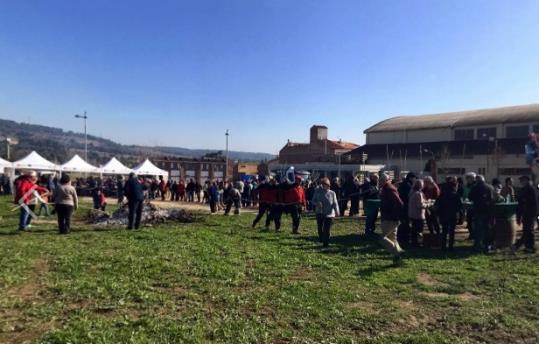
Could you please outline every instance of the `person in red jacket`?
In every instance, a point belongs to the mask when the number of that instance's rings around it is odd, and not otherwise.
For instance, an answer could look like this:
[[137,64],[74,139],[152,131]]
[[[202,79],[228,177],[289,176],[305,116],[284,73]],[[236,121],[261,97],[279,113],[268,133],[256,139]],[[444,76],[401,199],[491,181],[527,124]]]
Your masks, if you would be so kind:
[[379,179],[381,188],[380,191],[381,232],[382,230],[381,243],[388,251],[392,253],[394,264],[398,266],[402,263],[402,253],[404,252],[401,248],[397,239],[397,231],[402,213],[405,206],[404,203],[400,197],[398,191],[392,183],[388,175],[386,174],[382,174]]
[[[424,187],[423,192],[428,202],[432,205],[440,196],[440,188],[435,182],[432,177],[428,176],[424,178]],[[430,233],[433,234],[441,234],[441,228],[438,220],[438,216],[430,206],[426,211],[426,223]]]
[[292,230],[293,234],[299,234],[299,229],[301,218],[301,214],[302,210],[306,205],[305,193],[302,184],[301,186],[302,178],[296,175],[294,184],[283,184],[283,197],[284,209],[286,213],[291,215],[292,219]]
[[162,176],[159,176],[160,181],[159,186],[159,188],[161,196],[161,200],[164,201],[166,200],[166,194],[168,189],[167,184],[163,178]]
[[16,179],[14,183],[16,189],[14,203],[20,206],[19,230],[24,231],[28,229],[31,223],[32,216],[31,215],[35,208],[35,204],[32,204],[35,197],[35,192],[41,194],[45,194],[49,191],[45,188],[36,184],[37,180],[37,172],[32,171]]
[[257,215],[252,224],[252,228],[255,228],[257,224],[262,218],[266,214],[266,219],[265,226],[268,230],[272,220],[271,215],[271,208],[272,204],[276,202],[276,194],[274,189],[270,184],[266,182],[266,176],[261,176],[259,186],[253,191],[258,194],[259,202],[259,210]]
[[185,201],[186,189],[185,183],[183,179],[181,179],[179,183],[177,185],[177,190],[179,197],[179,201]]

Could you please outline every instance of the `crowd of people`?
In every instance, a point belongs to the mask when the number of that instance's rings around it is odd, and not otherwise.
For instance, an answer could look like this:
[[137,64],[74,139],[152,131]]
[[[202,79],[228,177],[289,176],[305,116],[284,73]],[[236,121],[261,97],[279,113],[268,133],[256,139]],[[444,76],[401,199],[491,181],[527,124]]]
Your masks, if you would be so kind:
[[[242,207],[258,207],[258,211],[252,223],[254,229],[265,216],[265,226],[268,230],[273,224],[276,231],[280,231],[282,215],[291,217],[292,233],[299,234],[303,212],[315,214],[320,242],[327,247],[329,243],[332,224],[335,217],[359,215],[362,203],[365,217],[364,233],[368,236],[378,236],[382,244],[392,253],[395,263],[401,262],[403,248],[420,247],[428,235],[440,239],[442,250],[454,250],[456,225],[466,225],[474,249],[478,252],[487,252],[496,249],[492,233],[496,222],[495,209],[497,203],[518,203],[516,217],[518,224],[523,226],[523,236],[513,244],[514,251],[524,245],[527,252],[535,252],[534,230],[536,226],[538,211],[537,188],[528,176],[519,177],[518,193],[514,186],[512,178],[508,178],[502,183],[496,178],[489,185],[483,176],[470,172],[462,178],[449,177],[439,185],[430,177],[419,178],[413,173],[409,173],[400,181],[393,180],[386,174],[370,174],[361,184],[358,178],[350,176],[342,184],[338,178],[332,181],[325,177],[315,180],[304,180],[298,176],[275,178],[262,176],[247,182],[207,181],[201,184],[191,179],[187,182],[137,176],[132,173],[126,181],[123,177],[101,179],[92,177],[75,179],[72,183],[67,173],[58,178],[47,174],[39,178],[35,172],[29,172],[17,178],[14,183],[15,191],[15,203],[21,208],[19,230],[26,230],[31,227],[32,216],[44,214],[49,216],[48,199],[54,204],[60,233],[69,233],[71,215],[78,206],[78,195],[85,194],[92,197],[94,209],[106,210],[107,197],[115,197],[118,204],[125,205],[129,208],[128,229],[139,229],[143,202],[149,200],[196,202],[209,204],[211,214],[222,210],[228,216],[234,208],[234,214],[239,214]],[[380,230],[376,229],[380,216]]]

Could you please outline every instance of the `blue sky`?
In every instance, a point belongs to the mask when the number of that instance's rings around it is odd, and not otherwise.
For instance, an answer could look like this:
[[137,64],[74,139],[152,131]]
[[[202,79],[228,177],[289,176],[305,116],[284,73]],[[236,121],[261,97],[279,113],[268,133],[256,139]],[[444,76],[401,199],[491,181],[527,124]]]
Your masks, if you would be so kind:
[[364,143],[363,129],[392,115],[431,113],[539,102],[539,1],[452,0],[302,1],[285,0],[263,1],[250,0],[198,1],[18,0],[0,2],[0,117],[80,131],[81,123],[72,115],[87,109],[89,117],[89,132],[125,143],[180,146],[192,148],[223,148],[225,128],[231,129],[231,149],[277,153],[287,140],[306,141],[311,124],[327,124],[332,138]]

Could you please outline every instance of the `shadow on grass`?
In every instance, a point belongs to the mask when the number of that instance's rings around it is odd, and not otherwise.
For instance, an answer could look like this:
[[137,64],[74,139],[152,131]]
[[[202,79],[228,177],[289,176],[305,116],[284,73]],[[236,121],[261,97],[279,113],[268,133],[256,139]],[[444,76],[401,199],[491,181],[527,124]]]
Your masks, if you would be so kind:
[[[376,235],[372,236],[368,236],[357,234],[347,234],[345,235],[338,235],[330,237],[330,246],[325,248],[320,244],[318,247],[319,250],[327,254],[338,254],[346,256],[355,255],[359,253],[367,254],[377,256],[385,256],[389,254],[380,243],[380,236]],[[465,259],[473,255],[477,255],[473,251],[472,247],[466,246],[457,246],[451,251],[444,251],[440,249],[420,248],[405,248],[404,259],[431,259],[435,260],[454,259]],[[294,244],[282,243],[285,245],[294,246],[299,249],[308,250],[312,250],[314,245],[308,244]],[[298,240],[303,240],[309,243],[319,243],[318,236],[297,237]]]
[[[60,235],[57,228],[37,228],[24,231],[20,231],[16,229],[12,229],[5,231],[0,231],[0,236],[6,236],[29,235]],[[126,228],[113,227],[115,228],[105,227],[96,227],[84,229],[79,229],[75,227],[71,231],[68,235],[74,235],[87,233],[98,232],[111,232],[122,231]]]

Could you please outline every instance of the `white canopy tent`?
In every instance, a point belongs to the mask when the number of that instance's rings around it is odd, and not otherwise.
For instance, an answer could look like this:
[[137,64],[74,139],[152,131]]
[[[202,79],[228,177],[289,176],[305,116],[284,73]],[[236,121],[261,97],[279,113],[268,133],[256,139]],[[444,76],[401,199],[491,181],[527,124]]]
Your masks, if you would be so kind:
[[133,168],[133,171],[138,175],[164,176],[168,178],[168,172],[159,168],[152,163],[148,158],[144,162]]
[[60,166],[60,170],[63,172],[67,172],[90,173],[97,173],[101,171],[96,167],[88,163],[84,160],[78,155],[74,155],[72,159]]
[[4,173],[4,168],[7,167],[12,167],[12,163],[8,161],[1,158],[0,159],[0,174]]
[[39,171],[56,171],[60,168],[55,164],[47,160],[34,151],[33,151],[21,160],[15,161],[12,165],[14,169],[34,170]]
[[103,174],[108,174],[127,175],[134,171],[124,165],[114,157],[112,159],[100,168],[99,167],[99,171]]

